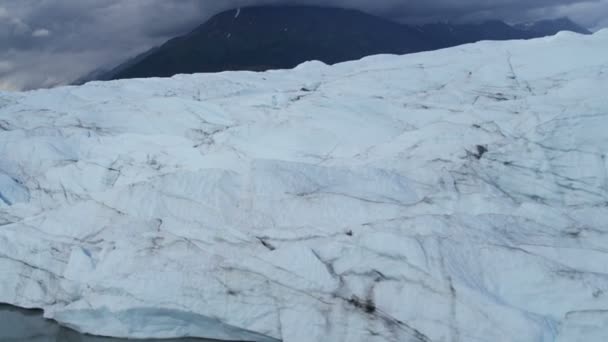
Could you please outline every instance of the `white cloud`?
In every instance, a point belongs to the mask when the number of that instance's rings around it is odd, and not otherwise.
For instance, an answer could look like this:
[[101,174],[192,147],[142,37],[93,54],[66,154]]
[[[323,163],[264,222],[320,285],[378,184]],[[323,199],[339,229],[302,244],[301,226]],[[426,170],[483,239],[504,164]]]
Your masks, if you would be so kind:
[[12,62],[4,60],[0,60],[0,74],[9,72],[14,66]]
[[47,37],[51,35],[51,31],[50,31],[46,29],[36,29],[32,34],[33,37]]
[[5,8],[1,7],[0,8],[0,20],[6,18],[8,18],[9,15],[7,10]]

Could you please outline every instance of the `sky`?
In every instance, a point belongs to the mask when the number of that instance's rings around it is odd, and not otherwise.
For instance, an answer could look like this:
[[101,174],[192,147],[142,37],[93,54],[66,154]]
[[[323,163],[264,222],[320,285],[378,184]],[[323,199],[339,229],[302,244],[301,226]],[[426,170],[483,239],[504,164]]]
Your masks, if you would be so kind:
[[608,26],[608,0],[298,0],[59,0],[0,0],[0,90],[26,90],[68,83],[96,69],[113,67],[130,57],[156,46],[171,38],[185,33],[201,24],[213,15],[232,8],[264,4],[309,4],[358,9],[394,20],[412,24],[441,21],[481,21],[487,19],[500,19],[509,22],[522,22],[567,16],[593,31]]

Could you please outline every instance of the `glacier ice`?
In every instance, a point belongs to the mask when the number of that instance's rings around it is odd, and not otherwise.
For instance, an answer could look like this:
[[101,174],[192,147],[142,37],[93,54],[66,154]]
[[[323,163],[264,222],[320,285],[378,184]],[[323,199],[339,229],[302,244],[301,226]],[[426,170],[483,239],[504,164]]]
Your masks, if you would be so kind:
[[107,336],[145,338],[197,337],[267,341],[505,341],[608,341],[608,96],[608,30],[590,36],[562,33],[554,37],[528,41],[486,42],[407,56],[376,56],[332,66],[309,62],[293,70],[186,75],[165,79],[127,80],[20,93],[0,93],[0,302],[44,310],[45,315],[79,331]]

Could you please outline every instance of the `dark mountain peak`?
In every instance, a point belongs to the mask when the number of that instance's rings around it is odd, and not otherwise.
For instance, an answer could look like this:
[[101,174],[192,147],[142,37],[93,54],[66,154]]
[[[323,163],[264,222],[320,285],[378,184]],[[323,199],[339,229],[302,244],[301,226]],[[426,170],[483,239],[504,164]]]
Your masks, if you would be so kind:
[[[300,16],[298,15],[309,16],[314,15],[323,17],[326,16],[343,15],[351,18],[362,17],[370,18],[376,16],[354,9],[349,9],[334,7],[307,5],[287,4],[289,5],[262,5],[241,7],[224,11],[217,14],[210,19],[209,22],[216,20],[231,20],[246,19],[252,17],[267,17],[288,16]],[[385,18],[375,17],[385,22]]]
[[257,6],[222,12],[186,35],[169,41],[139,63],[128,68],[117,74],[114,78],[125,78],[163,76],[170,76],[180,73],[213,72],[229,70],[258,70],[292,68],[305,61],[318,60],[331,64],[360,58],[370,55],[384,53],[401,54],[431,49],[433,45],[416,29],[355,10],[306,6],[275,6],[261,7]]
[[[400,24],[356,10],[331,7],[296,5],[270,5],[266,6],[253,6],[227,10],[217,14],[185,36],[177,39],[183,39],[188,37],[204,35],[222,35],[226,38],[233,38],[233,34],[250,34],[254,33],[269,34],[280,32],[287,32],[291,30],[314,30],[308,35],[325,30],[329,34],[335,31],[342,31],[339,33],[356,35],[369,30],[372,26],[379,29],[404,31],[406,27]],[[300,32],[303,36],[307,32]]]
[[219,13],[186,35],[175,38],[158,47],[131,60],[98,79],[115,79],[145,77],[166,77],[181,73],[215,72],[231,70],[259,70],[292,68],[306,61],[317,60],[330,64],[352,60],[375,54],[401,54],[431,50],[484,40],[526,39],[551,35],[563,30],[585,33],[589,32],[567,18],[562,18],[512,26],[500,20],[491,20],[474,24],[441,23],[412,26],[403,24],[355,10],[327,7],[292,5],[288,6],[256,6],[230,10]]
[[[398,23],[357,10],[329,7],[294,5],[286,5],[282,6],[258,6],[246,7],[225,11],[216,15],[193,31],[191,34],[210,33],[246,33],[250,32],[268,34],[275,32],[287,32],[291,30],[300,30],[301,38],[307,34],[311,36],[315,33],[322,33],[331,34],[335,32],[352,37],[364,34],[373,34],[383,30],[404,33],[413,29]],[[302,30],[312,30],[308,32]]]

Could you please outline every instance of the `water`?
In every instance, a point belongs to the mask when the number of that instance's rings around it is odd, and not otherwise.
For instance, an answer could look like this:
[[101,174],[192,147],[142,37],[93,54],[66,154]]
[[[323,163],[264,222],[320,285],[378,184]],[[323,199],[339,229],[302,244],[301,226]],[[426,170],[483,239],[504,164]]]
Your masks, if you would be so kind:
[[[0,305],[0,342],[128,342],[134,342],[134,340],[119,339],[86,335],[81,334],[77,332],[59,325],[56,322],[42,318],[42,311],[38,310],[26,310],[7,305]],[[153,341],[170,342],[212,342],[212,340],[185,338],[186,339],[155,340]],[[135,340],[136,341],[152,341],[150,340]]]

